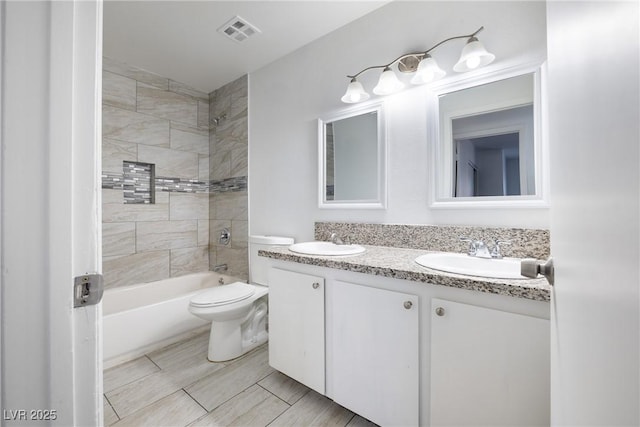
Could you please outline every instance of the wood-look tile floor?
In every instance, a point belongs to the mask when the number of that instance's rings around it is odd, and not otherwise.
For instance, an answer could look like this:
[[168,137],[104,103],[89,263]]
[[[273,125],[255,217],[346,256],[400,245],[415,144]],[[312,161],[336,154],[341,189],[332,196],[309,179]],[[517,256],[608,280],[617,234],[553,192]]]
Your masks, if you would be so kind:
[[375,425],[305,386],[271,368],[268,363],[268,350],[266,344],[238,359],[222,363],[211,363],[206,358],[209,334],[206,332],[104,371],[104,426],[248,426],[253,427],[276,426],[302,426],[375,427]]

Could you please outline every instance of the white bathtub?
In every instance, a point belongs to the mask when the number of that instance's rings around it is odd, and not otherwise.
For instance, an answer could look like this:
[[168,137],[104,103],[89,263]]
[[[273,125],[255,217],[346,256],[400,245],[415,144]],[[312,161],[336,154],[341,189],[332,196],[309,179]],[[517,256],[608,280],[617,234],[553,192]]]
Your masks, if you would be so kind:
[[219,285],[219,278],[223,279],[225,284],[240,280],[236,278],[212,272],[203,272],[159,281],[120,287],[105,290],[103,298],[103,351],[104,369],[135,358],[154,350],[178,341],[206,329],[211,324],[194,316],[188,310],[188,304],[193,295],[205,289]]

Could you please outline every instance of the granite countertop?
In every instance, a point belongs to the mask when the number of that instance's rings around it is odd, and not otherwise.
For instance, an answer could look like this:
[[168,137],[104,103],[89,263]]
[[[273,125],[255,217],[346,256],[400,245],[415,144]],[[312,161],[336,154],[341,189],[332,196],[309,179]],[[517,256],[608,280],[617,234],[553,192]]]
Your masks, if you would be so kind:
[[416,257],[432,251],[378,246],[362,245],[366,248],[366,252],[357,255],[343,256],[325,256],[305,255],[292,252],[285,247],[273,247],[267,250],[260,250],[259,255],[264,257],[304,264],[388,277],[412,281],[472,290],[540,301],[550,301],[550,286],[544,278],[534,279],[495,279],[442,272],[424,267],[415,262]]

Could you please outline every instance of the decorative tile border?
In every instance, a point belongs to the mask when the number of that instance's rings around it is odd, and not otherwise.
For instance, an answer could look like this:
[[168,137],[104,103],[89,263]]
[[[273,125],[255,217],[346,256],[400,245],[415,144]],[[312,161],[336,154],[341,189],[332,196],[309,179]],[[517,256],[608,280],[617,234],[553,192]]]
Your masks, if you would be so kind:
[[550,236],[548,230],[536,229],[500,228],[461,226],[446,226],[424,225],[348,223],[326,222],[316,222],[314,239],[324,241],[328,241],[333,232],[342,238],[348,237],[354,243],[369,245],[463,253],[467,251],[469,244],[460,241],[460,237],[466,237],[476,240],[483,240],[492,248],[495,241],[509,241],[510,244],[502,247],[502,255],[510,257],[546,259],[550,253]]
[[155,165],[148,163],[143,163],[127,161],[123,161],[123,196],[125,204],[151,204],[155,203]]
[[[190,193],[208,193],[213,194],[217,193],[246,191],[247,187],[247,176],[240,176],[221,180],[203,181],[169,177],[155,177],[155,191]],[[102,173],[102,189],[124,189],[128,183],[126,175],[108,172]]]

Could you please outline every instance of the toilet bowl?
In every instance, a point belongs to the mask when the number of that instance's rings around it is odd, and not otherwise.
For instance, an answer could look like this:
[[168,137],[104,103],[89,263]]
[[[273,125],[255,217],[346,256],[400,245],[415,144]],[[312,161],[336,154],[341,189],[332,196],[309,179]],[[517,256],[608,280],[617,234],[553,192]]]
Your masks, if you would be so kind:
[[190,301],[188,309],[192,314],[205,320],[211,321],[211,329],[207,356],[210,361],[217,362],[230,360],[238,357],[264,343],[268,340],[267,324],[267,306],[268,290],[267,286],[268,266],[268,260],[258,257],[258,251],[272,246],[287,246],[293,243],[293,239],[284,237],[268,236],[250,236],[249,240],[250,256],[250,278],[252,283],[235,282],[230,284],[217,286],[194,296]]

